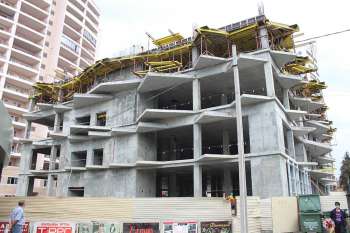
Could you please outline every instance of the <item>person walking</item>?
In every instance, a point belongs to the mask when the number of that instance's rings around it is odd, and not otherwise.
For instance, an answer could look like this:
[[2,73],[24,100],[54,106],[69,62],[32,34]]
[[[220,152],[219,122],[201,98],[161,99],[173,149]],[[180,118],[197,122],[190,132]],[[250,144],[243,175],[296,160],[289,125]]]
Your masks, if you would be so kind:
[[25,202],[23,201],[19,201],[17,207],[13,209],[10,215],[10,232],[13,233],[22,233],[23,227],[25,225],[25,221],[24,212]]
[[339,202],[335,202],[335,208],[331,211],[330,218],[334,221],[335,227],[335,233],[345,233],[346,226],[346,222],[345,220],[346,216],[344,211],[340,209],[340,204]]

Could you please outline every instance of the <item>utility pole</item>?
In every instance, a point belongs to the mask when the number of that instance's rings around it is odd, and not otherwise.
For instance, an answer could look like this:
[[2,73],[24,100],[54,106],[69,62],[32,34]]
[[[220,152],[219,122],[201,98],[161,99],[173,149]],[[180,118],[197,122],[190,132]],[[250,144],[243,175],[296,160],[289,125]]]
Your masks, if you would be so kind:
[[236,119],[237,136],[238,148],[238,153],[239,173],[240,201],[240,233],[248,233],[247,207],[247,199],[246,176],[245,162],[244,153],[244,144],[243,131],[242,114],[241,103],[240,86],[238,66],[238,58],[237,54],[236,45],[232,45],[232,57],[233,69],[234,79],[235,97]]

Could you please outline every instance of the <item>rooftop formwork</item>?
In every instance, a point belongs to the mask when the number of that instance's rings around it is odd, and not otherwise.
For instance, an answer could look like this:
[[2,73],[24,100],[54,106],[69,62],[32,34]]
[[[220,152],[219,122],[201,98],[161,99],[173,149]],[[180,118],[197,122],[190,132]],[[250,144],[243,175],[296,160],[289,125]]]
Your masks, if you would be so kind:
[[[326,87],[315,74],[316,68],[311,57],[296,55],[293,34],[298,31],[297,25],[289,26],[269,21],[263,15],[217,29],[203,27],[196,29],[193,37],[184,39],[181,35],[175,34],[153,41],[157,48],[131,56],[100,60],[73,79],[55,83],[37,83],[33,97],[33,111],[25,115],[29,125],[33,122],[45,125],[51,128],[48,139],[31,141],[29,131],[24,142],[25,157],[21,160],[21,171],[17,195],[34,195],[32,187],[35,179],[47,179],[47,194],[53,196],[104,196],[127,197],[208,196],[222,196],[224,192],[239,195],[237,155],[238,151],[235,118],[235,101],[233,77],[233,57],[237,56],[243,117],[244,147],[247,171],[248,194],[262,197],[295,195],[315,192],[326,193],[334,182],[330,142],[334,130],[325,113],[326,109],[321,91]],[[40,154],[46,156],[50,162],[46,168],[38,168],[35,161]],[[238,54],[232,54],[232,45],[237,47]]]

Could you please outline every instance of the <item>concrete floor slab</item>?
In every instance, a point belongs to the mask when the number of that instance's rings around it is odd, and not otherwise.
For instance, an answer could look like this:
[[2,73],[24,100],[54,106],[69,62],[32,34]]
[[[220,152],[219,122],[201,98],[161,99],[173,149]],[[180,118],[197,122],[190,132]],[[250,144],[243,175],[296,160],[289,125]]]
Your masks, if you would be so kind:
[[90,106],[93,104],[94,104],[106,101],[112,99],[113,97],[112,95],[96,94],[83,94],[76,93],[73,97],[73,102],[74,108],[81,108],[86,106]]
[[140,116],[137,120],[139,122],[143,121],[162,120],[171,118],[189,116],[195,114],[195,112],[191,110],[174,110],[156,109],[146,109]]
[[209,67],[213,66],[227,62],[229,62],[233,59],[230,59],[218,57],[206,55],[200,55],[193,66],[193,69],[197,70],[200,69]]
[[138,79],[134,79],[132,80],[114,81],[102,83],[99,84],[88,92],[88,93],[93,94],[110,94],[128,90],[137,88],[141,82],[142,81]]
[[139,92],[142,93],[159,90],[176,86],[189,82],[193,81],[193,76],[184,74],[172,73],[162,73],[148,72],[144,79],[142,81],[138,89]]

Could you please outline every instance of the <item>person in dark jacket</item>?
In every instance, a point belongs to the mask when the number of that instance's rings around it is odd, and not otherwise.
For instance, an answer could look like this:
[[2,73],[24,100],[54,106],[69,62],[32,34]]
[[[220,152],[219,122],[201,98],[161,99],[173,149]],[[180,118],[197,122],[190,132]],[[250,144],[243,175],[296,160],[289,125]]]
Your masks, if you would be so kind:
[[339,202],[335,202],[335,208],[331,211],[330,218],[334,221],[335,225],[335,233],[345,233],[346,223],[345,219],[346,217],[345,213],[344,211],[340,209],[340,204]]

